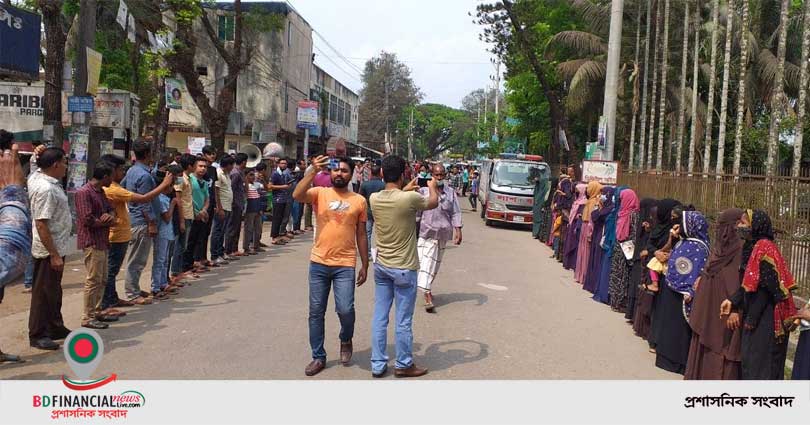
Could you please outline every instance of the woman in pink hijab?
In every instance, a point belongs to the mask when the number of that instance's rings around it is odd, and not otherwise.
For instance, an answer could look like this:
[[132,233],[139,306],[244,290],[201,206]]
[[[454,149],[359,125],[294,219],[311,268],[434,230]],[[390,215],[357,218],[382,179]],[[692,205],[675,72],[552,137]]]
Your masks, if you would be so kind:
[[587,185],[584,183],[580,183],[576,185],[577,198],[574,201],[571,208],[571,221],[568,227],[566,234],[562,235],[564,242],[562,251],[563,263],[563,267],[568,270],[573,270],[576,266],[576,260],[578,253],[578,248],[582,222],[582,213],[587,199],[586,194]]
[[619,192],[620,202],[616,225],[616,245],[612,253],[609,283],[609,302],[613,311],[624,312],[627,306],[627,289],[630,283],[630,275],[632,264],[625,253],[626,247],[632,260],[634,252],[629,246],[623,246],[623,242],[627,245],[634,240],[638,226],[640,205],[638,197],[632,189],[625,188]]

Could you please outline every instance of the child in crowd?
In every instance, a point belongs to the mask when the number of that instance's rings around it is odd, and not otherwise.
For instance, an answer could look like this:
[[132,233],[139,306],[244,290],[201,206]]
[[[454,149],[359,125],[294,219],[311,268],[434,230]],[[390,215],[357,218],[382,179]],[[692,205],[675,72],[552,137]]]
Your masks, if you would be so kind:
[[471,178],[470,185],[470,190],[469,199],[473,212],[477,211],[477,204],[479,185],[479,175],[478,171],[474,171]]
[[249,255],[256,255],[259,247],[258,228],[261,224],[260,205],[260,198],[258,188],[261,184],[256,181],[256,174],[254,169],[248,169],[246,173],[246,179],[247,201],[244,224],[244,228],[243,251]]
[[[168,278],[169,274],[168,266],[176,236],[175,231],[174,214],[178,204],[178,200],[175,196],[170,197],[174,192],[174,186],[167,186],[163,193],[158,198],[160,206],[160,216],[158,220],[158,233],[154,245],[151,292],[155,299],[164,299],[170,294],[177,294],[177,289],[169,286]],[[157,175],[163,174],[165,177],[165,171],[160,171]]]
[[562,216],[561,212],[557,209],[557,215],[553,225],[552,235],[553,237],[552,248],[553,246],[553,253],[551,258],[561,259],[561,234],[562,220]]

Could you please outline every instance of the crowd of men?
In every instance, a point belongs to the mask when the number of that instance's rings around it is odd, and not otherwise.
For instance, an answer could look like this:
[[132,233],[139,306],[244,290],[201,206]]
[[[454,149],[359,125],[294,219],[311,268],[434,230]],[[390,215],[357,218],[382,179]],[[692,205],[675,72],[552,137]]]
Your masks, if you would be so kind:
[[[315,230],[309,274],[309,335],[313,359],[304,372],[310,377],[325,368],[324,321],[328,294],[333,288],[340,324],[340,358],[343,363],[351,362],[355,315],[354,290],[366,281],[369,262],[374,262],[375,308],[372,325],[372,376],[383,377],[387,372],[386,335],[391,305],[396,302],[397,377],[423,376],[428,371],[412,363],[412,320],[418,287],[424,292],[426,311],[433,312],[431,289],[447,242],[461,243],[461,213],[457,197],[462,193],[441,164],[428,164],[430,175],[410,178],[419,171],[398,156],[388,156],[380,162],[356,163],[348,158],[311,157],[309,163],[278,158],[248,168],[246,154],[216,156],[214,148],[206,147],[200,155],[184,154],[153,159],[150,144],[139,140],[132,145],[132,166],[123,157],[103,154],[95,164],[86,184],[75,191],[75,221],[63,183],[67,172],[67,156],[61,148],[39,146],[35,151],[27,177],[21,170],[16,148],[3,150],[1,181],[0,247],[5,252],[0,263],[0,302],[2,287],[25,270],[26,291],[30,291],[29,345],[42,350],[56,350],[70,331],[62,316],[62,278],[67,255],[77,249],[82,252],[86,271],[80,327],[104,330],[127,314],[123,308],[147,305],[170,297],[210,270],[264,251],[269,247],[261,242],[265,212],[272,210],[271,244],[282,245],[306,231]],[[124,294],[118,294],[115,280],[124,267]],[[0,361],[24,361],[17,356],[0,352]],[[141,277],[145,274],[149,290],[142,289]],[[151,270],[146,271],[151,253]],[[75,227],[75,248],[71,235]]]

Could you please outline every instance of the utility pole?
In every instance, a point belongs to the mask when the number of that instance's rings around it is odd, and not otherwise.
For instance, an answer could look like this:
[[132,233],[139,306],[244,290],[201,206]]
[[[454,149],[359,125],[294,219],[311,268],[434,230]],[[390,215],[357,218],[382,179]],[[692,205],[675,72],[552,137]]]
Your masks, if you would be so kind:
[[414,112],[414,108],[413,106],[411,107],[409,124],[408,145],[408,159],[409,161],[413,161],[412,139],[413,137],[413,122]]
[[[96,22],[97,0],[80,0],[75,68],[76,74],[74,79],[73,96],[88,96],[87,48],[93,48],[96,29]],[[91,113],[79,112],[73,112],[71,116],[71,138],[76,141],[82,140],[86,145],[87,158],[85,172],[85,176],[79,176],[86,180],[87,174],[91,173],[95,162],[99,155],[99,147],[97,143],[92,143],[90,131]],[[76,170],[69,170],[69,177],[72,181]]]
[[619,67],[621,48],[622,25],[623,11],[623,0],[612,0],[609,38],[605,88],[603,109],[607,124],[606,142],[603,159],[610,161],[614,159],[617,97],[617,92],[619,76]]
[[384,87],[384,96],[385,130],[385,137],[384,135],[385,143],[385,149],[389,154],[391,150],[390,146],[389,123],[389,114],[388,91],[388,83],[385,79],[383,83]]
[[497,61],[496,64],[495,87],[495,113],[494,134],[497,140],[498,136],[499,111],[499,102],[500,80],[500,61]]

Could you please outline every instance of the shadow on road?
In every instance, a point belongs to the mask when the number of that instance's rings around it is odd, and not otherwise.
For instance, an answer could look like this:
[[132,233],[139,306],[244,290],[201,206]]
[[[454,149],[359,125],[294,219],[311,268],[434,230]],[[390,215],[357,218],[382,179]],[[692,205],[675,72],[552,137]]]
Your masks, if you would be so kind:
[[476,301],[476,305],[480,306],[488,302],[488,296],[480,293],[456,293],[444,294],[441,293],[433,295],[433,303],[436,308],[438,308],[452,303],[470,301]]
[[[424,354],[419,354],[422,350],[424,344],[418,343],[413,344],[414,361],[417,365],[426,367],[431,371],[440,371],[464,364],[476,362],[489,357],[489,344],[472,340],[456,340],[431,344],[424,350]],[[371,350],[367,349],[354,353],[351,366],[356,366],[370,373],[370,358]],[[394,346],[390,343],[388,347],[389,361],[389,367],[392,372],[395,365],[396,355]],[[327,367],[334,367],[340,364],[338,360],[327,361]]]

